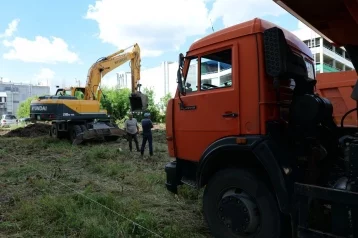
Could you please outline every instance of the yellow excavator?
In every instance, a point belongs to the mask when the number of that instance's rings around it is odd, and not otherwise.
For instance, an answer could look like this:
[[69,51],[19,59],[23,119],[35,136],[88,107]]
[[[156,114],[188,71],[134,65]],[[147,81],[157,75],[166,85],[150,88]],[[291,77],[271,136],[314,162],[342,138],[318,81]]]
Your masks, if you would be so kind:
[[85,141],[96,139],[103,139],[107,141],[115,141],[126,132],[119,128],[112,120],[105,110],[100,109],[100,103],[102,92],[100,88],[100,84],[103,76],[126,62],[130,61],[131,74],[132,78],[131,95],[129,95],[130,104],[132,112],[136,112],[146,110],[148,106],[148,96],[140,92],[140,69],[141,65],[140,48],[138,44],[134,44],[131,52],[124,53],[129,47],[118,51],[106,57],[101,58],[94,63],[90,68],[88,72],[87,82],[85,87],[75,87],[58,89],[55,95],[42,96],[37,99],[32,101],[30,107],[30,116],[33,121],[51,121],[52,124],[50,132],[50,136],[57,138],[68,138],[74,144],[79,144]]

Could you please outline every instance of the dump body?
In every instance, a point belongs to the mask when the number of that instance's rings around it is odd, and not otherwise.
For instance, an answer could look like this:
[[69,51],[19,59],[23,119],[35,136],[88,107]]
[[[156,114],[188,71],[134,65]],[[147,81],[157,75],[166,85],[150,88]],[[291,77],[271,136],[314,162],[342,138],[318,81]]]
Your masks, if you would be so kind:
[[[317,92],[320,96],[324,97],[330,100],[333,105],[333,112],[334,120],[339,126],[342,118],[346,112],[352,109],[357,107],[357,102],[351,98],[352,90],[358,79],[358,77],[355,71],[345,71],[347,72],[325,73],[317,74],[317,84],[316,88]],[[344,119],[344,127],[358,127],[357,113],[351,113]]]

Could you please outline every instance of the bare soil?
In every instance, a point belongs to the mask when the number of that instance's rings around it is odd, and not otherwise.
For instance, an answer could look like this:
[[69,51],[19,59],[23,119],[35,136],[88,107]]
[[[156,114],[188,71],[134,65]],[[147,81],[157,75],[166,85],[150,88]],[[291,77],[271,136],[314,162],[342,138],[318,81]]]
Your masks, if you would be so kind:
[[0,134],[4,137],[38,137],[46,135],[48,135],[49,131],[51,126],[48,124],[40,123],[36,123],[34,124],[30,124],[25,127],[21,128],[18,128],[1,134],[1,131]]

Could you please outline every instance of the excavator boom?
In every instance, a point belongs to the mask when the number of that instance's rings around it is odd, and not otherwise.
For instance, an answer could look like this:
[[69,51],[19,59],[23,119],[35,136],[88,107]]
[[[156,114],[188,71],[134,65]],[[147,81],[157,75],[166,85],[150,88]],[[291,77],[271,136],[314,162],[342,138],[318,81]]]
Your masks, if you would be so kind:
[[140,52],[140,48],[138,44],[134,44],[132,52],[123,53],[132,46],[125,48],[127,49],[122,49],[106,57],[100,59],[92,65],[88,72],[87,83],[85,91],[85,100],[96,100],[100,101],[101,97],[101,90],[98,90],[102,77],[116,68],[129,61],[130,61],[132,78],[131,83],[131,89],[132,93],[130,97],[129,96],[132,111],[137,111],[146,110],[148,101],[147,96],[141,93],[139,89],[140,72],[141,62]]

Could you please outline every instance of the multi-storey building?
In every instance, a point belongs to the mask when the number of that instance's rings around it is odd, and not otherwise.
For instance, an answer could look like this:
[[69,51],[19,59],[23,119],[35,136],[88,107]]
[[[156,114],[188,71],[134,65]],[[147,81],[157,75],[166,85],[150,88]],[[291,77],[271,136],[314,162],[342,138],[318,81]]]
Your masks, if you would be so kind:
[[28,84],[8,83],[0,82],[0,115],[5,114],[13,114],[15,115],[20,104],[28,98],[33,96],[37,96],[46,95],[50,94],[50,86],[40,86]]
[[336,47],[323,38],[312,30],[306,27],[301,29],[293,32],[296,36],[300,38],[311,50],[312,54],[313,54],[316,66],[316,73],[332,72],[347,71],[353,70],[353,65],[348,55],[343,47]]

